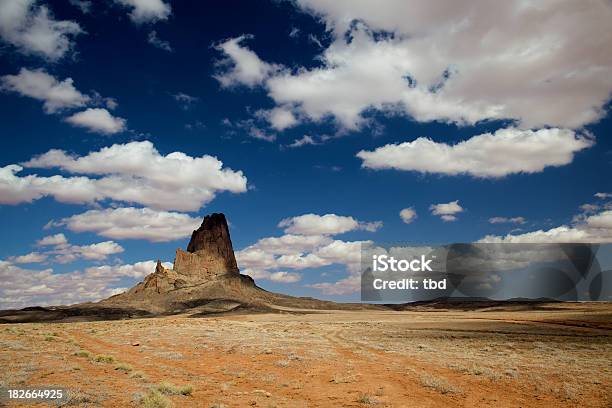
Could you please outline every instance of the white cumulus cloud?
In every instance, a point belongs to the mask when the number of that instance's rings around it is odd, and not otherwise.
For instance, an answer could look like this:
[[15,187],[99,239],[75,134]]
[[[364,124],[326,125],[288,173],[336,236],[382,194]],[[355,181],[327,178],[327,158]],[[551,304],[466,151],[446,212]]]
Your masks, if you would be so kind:
[[[214,78],[218,80],[223,87],[231,87],[237,85],[244,85],[250,87],[262,84],[278,67],[273,64],[269,64],[263,61],[252,51],[242,45],[245,40],[252,38],[252,36],[244,35],[239,37],[229,39],[222,43],[215,47],[226,56],[217,63],[220,72],[214,75]],[[285,117],[284,122],[288,121]]]
[[574,131],[566,129],[541,129],[536,131],[513,128],[499,129],[494,134],[488,133],[479,135],[453,145],[435,142],[426,138],[419,138],[411,142],[385,145],[372,151],[361,151],[356,155],[363,160],[362,167],[374,169],[392,169],[451,175],[467,174],[477,177],[487,178],[500,177],[517,173],[537,173],[550,166],[562,166],[570,163],[576,153],[593,145],[593,140],[589,137],[576,135]]
[[37,241],[37,245],[40,246],[60,245],[67,244],[68,240],[67,239],[63,233],[59,233],[52,235],[46,236],[41,239]]
[[22,67],[17,75],[5,75],[1,77],[2,87],[3,90],[13,92],[42,101],[44,109],[46,113],[54,113],[64,109],[81,107],[86,105],[91,99],[88,95],[83,94],[74,87],[72,78],[67,78],[61,81],[50,75],[42,69],[32,70]]
[[64,226],[74,232],[93,232],[101,236],[116,239],[142,239],[157,242],[165,242],[175,240],[189,236],[193,230],[197,229],[201,220],[182,213],[158,211],[147,208],[138,208],[129,207],[99,210],[92,210],[65,218],[52,224],[56,226]]
[[538,230],[520,234],[509,234],[505,236],[500,236],[488,235],[477,242],[492,242],[496,243],[500,242],[517,243],[612,243],[612,210],[605,210],[596,214],[581,218],[570,225],[563,225],[546,230]]
[[76,113],[66,118],[65,121],[75,126],[84,128],[91,132],[105,134],[114,134],[126,130],[126,121],[125,119],[113,116],[107,109],[101,108],[89,108],[84,111]]
[[404,223],[409,224],[413,222],[417,217],[417,214],[414,208],[410,207],[409,208],[405,208],[401,210],[399,214],[401,219]]
[[30,168],[60,169],[67,172],[101,177],[96,178],[83,176],[65,177],[61,175],[46,177],[35,175],[19,176],[24,167],[17,165],[0,166],[0,203],[14,204],[36,200],[46,196],[53,197],[60,202],[75,203],[93,203],[106,199],[130,203],[138,203],[155,209],[166,210],[196,211],[205,204],[212,200],[218,192],[227,191],[237,193],[246,191],[247,181],[242,172],[224,168],[221,161],[211,156],[192,157],[180,152],[174,152],[164,156],[157,151],[150,141],[111,145],[83,156],[73,156],[62,150],[53,149],[24,163],[23,166]]
[[28,55],[36,55],[52,61],[57,61],[74,47],[73,38],[84,32],[77,22],[65,20],[55,20],[48,7],[35,0],[1,0],[0,5],[0,38],[5,42],[14,46],[22,53]]
[[39,252],[32,252],[25,255],[10,257],[9,260],[10,261],[17,264],[35,263],[39,263],[43,262],[47,260],[47,255]]
[[[90,267],[85,269],[86,276],[93,278],[100,278],[107,277],[111,278],[120,277],[127,277],[140,279],[154,272],[157,264],[155,261],[141,261],[133,264],[113,265],[105,265]],[[173,265],[169,262],[163,262],[162,265],[166,268],[171,269]]]
[[441,220],[449,222],[457,220],[456,214],[463,212],[464,210],[461,206],[457,200],[446,203],[434,204],[430,205],[430,210],[433,215],[440,216]]
[[[126,288],[117,286],[122,278],[138,279],[154,271],[156,262],[152,261],[137,262],[133,264],[117,265],[106,265],[88,268],[83,271],[74,271],[66,273],[56,273],[50,268],[42,270],[27,269],[20,267],[9,261],[0,260],[0,279],[3,283],[0,287],[0,309],[21,308],[28,306],[64,305],[90,301],[96,301],[123,292]],[[171,263],[164,262],[164,266],[171,267]]]
[[419,121],[437,120],[469,125],[488,119],[509,119],[517,121],[521,127],[532,128],[547,126],[578,128],[601,118],[612,90],[612,56],[608,51],[612,46],[612,10],[607,3],[598,0],[572,1],[548,1],[531,4],[523,1],[485,2],[476,0],[458,3],[452,0],[442,2],[391,0],[383,4],[364,0],[298,0],[297,5],[324,22],[332,34],[332,42],[319,57],[321,64],[313,68],[302,68],[272,76],[266,83],[270,95],[278,105],[290,104],[298,106],[305,116],[315,120],[331,115],[347,129],[363,125],[363,112],[370,109],[402,113]]
[[312,235],[332,235],[339,234],[358,229],[363,229],[372,232],[377,230],[382,226],[382,222],[373,222],[367,223],[358,221],[352,217],[348,216],[341,216],[334,214],[316,215],[318,214],[305,214],[303,215],[284,219],[277,225],[284,228],[285,233],[289,234]]
[[79,259],[91,260],[95,260],[97,261],[106,259],[108,256],[124,252],[124,247],[112,241],[105,241],[103,242],[86,245],[59,245],[52,249],[47,251],[46,254],[54,255],[54,260],[59,263],[69,263]]
[[[361,245],[371,241],[349,241],[335,240],[321,236],[284,235],[280,237],[270,237],[261,239],[254,244],[242,250],[236,252],[237,261],[243,273],[247,274],[256,279],[278,280],[278,276],[283,276],[285,282],[293,282],[300,279],[301,275],[295,272],[286,274],[285,270],[303,270],[332,265],[341,265],[348,271],[351,276],[359,276],[360,253]],[[333,289],[344,294],[354,292],[356,287],[352,285],[346,287],[341,284]],[[271,242],[280,243],[288,240],[294,244],[290,247],[284,246],[270,245]],[[337,293],[330,290],[326,290],[324,285],[320,288],[326,293]]]
[[294,126],[298,124],[298,120],[291,110],[286,107],[276,107],[272,109],[267,111],[258,111],[258,116],[266,119],[275,130],[281,131]]
[[167,20],[171,13],[171,6],[167,3],[161,0],[114,0],[119,4],[131,9],[129,16],[133,22],[138,24],[155,22],[161,20]]
[[331,214],[327,217],[310,214],[289,218],[280,222],[279,227],[285,227],[286,234],[278,237],[266,237],[235,253],[240,270],[256,279],[263,279],[288,283],[295,282],[301,279],[303,273],[286,271],[301,271],[333,265],[338,265],[344,268],[350,276],[335,282],[326,282],[310,285],[328,294],[341,294],[352,293],[359,290],[361,251],[362,245],[370,245],[372,241],[344,241],[332,238],[331,235],[340,234],[350,230],[367,228],[378,229],[383,223],[360,223],[352,217],[344,217]]
[[38,263],[43,262],[50,258],[55,262],[60,263],[68,263],[80,259],[98,261],[103,260],[112,255],[122,253],[125,249],[120,245],[113,241],[107,241],[85,245],[76,245],[70,244],[64,235],[60,233],[55,235],[47,236],[41,239],[36,242],[37,246],[42,247],[40,251],[32,252],[26,255],[10,257],[9,260],[14,263]]

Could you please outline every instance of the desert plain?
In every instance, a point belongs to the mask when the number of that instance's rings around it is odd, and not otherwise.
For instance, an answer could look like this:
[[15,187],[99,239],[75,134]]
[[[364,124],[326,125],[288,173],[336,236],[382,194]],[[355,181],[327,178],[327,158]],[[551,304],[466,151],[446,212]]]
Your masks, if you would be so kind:
[[275,313],[231,313],[196,317],[185,315],[107,321],[5,324],[0,326],[0,387],[11,388],[63,387],[68,397],[53,403],[27,403],[2,400],[8,406],[195,407],[567,407],[612,407],[612,303],[550,303],[537,305],[518,305],[472,308],[415,307],[405,311],[333,311],[279,310]]

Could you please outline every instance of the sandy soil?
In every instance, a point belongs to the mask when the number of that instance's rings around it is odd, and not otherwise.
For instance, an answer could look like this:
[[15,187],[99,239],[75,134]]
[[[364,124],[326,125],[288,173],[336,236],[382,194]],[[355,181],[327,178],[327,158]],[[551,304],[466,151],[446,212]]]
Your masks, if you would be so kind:
[[[120,407],[139,406],[160,407],[167,403],[177,407],[477,407],[612,407],[612,304],[556,304],[529,310],[510,310],[495,308],[476,311],[422,310],[399,312],[331,312],[308,314],[270,314],[234,315],[194,318],[184,316],[106,322],[18,324],[0,325],[0,386],[27,388],[57,385],[70,390],[70,398],[56,405]],[[167,395],[152,393],[163,381],[180,387],[190,385],[191,389],[162,389]],[[157,402],[142,398],[154,394]],[[32,406],[10,402],[7,406]]]

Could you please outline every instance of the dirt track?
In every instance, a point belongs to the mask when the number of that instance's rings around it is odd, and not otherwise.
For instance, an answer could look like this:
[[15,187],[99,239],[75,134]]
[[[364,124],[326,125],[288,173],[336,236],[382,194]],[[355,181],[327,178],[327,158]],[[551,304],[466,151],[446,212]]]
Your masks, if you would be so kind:
[[[475,406],[518,407],[612,407],[612,305],[575,305],[553,305],[532,311],[483,310],[479,311],[331,312],[312,314],[263,314],[200,318],[178,317],[107,322],[7,325],[0,326],[3,372],[0,377],[4,386],[27,387],[60,385],[71,390],[72,404],[80,406],[142,406],[141,398],[164,381],[179,386],[189,384],[193,387],[190,395],[170,395],[164,397],[178,407],[240,407],[249,406],[272,407],[408,407]],[[96,356],[111,356],[114,362],[96,362]]]

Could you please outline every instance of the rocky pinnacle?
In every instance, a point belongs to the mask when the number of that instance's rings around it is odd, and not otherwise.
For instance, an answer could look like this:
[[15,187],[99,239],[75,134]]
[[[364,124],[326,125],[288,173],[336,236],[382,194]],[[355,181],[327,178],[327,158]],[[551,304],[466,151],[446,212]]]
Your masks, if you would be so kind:
[[199,258],[204,259],[211,263],[210,268],[205,269],[217,269],[217,273],[239,274],[226,219],[223,213],[214,213],[205,217],[201,225],[197,230],[193,231],[190,241],[187,247],[187,252],[197,255]]

